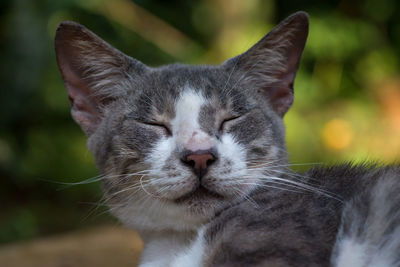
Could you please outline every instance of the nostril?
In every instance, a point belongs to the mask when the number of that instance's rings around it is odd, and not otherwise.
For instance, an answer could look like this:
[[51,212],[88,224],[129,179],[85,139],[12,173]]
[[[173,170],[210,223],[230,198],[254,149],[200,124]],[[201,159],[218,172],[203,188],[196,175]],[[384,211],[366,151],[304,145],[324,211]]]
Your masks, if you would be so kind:
[[193,160],[182,159],[182,162],[186,165],[191,166],[189,167],[194,167],[195,165],[195,161]]
[[214,163],[215,159],[214,158],[212,159],[208,159],[206,163],[207,167],[213,163]]

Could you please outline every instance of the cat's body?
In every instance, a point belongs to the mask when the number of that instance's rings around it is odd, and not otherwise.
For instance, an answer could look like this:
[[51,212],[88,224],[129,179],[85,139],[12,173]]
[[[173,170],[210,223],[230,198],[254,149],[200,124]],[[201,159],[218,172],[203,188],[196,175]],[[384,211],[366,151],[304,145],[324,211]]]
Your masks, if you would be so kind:
[[[348,246],[348,228],[360,229],[359,225],[349,225],[339,220],[346,218],[357,224],[349,210],[358,205],[373,186],[361,192],[362,184],[366,185],[378,178],[364,178],[374,174],[374,170],[364,169],[322,169],[302,175],[293,174],[287,167],[283,116],[292,104],[294,79],[308,32],[308,19],[306,14],[299,12],[288,18],[245,53],[227,61],[220,66],[194,66],[178,64],[152,68],[124,55],[78,24],[68,22],[60,24],[56,36],[56,48],[57,58],[72,105],[72,115],[88,136],[88,145],[103,176],[102,182],[106,200],[112,213],[126,225],[139,231],[145,242],[141,266],[181,266],[197,264],[209,266],[249,266],[253,265],[286,266],[290,263],[294,266],[328,265],[331,252],[338,261],[347,260],[341,251],[341,242]],[[398,186],[399,170],[391,170],[392,184]],[[344,236],[333,250],[338,231]],[[363,225],[368,233],[376,224]],[[387,204],[400,202],[394,198],[393,202],[383,199]],[[354,238],[363,233],[361,229]],[[397,243],[390,248],[396,250]]]
[[[312,267],[325,266],[349,267],[354,266],[372,266],[377,267],[400,266],[400,214],[399,210],[400,196],[400,167],[353,166],[348,164],[339,166],[314,168],[301,175],[321,193],[311,192],[299,192],[295,190],[258,190],[249,195],[249,200],[238,202],[217,214],[215,218],[200,230],[197,238],[189,248],[177,255],[172,266],[269,266],[273,267],[296,266]],[[325,191],[329,189],[331,196],[326,196]],[[289,175],[281,178],[293,179],[293,176]],[[294,174],[296,178],[300,174]]]

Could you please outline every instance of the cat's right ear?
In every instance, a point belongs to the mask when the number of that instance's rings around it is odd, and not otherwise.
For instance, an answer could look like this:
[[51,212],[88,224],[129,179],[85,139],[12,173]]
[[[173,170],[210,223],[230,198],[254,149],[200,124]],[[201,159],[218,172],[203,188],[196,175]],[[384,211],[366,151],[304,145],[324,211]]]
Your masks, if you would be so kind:
[[293,84],[296,73],[308,34],[308,15],[304,12],[297,12],[287,18],[283,21],[246,52],[225,62],[223,66],[229,73],[237,72],[239,77],[239,81],[243,86],[257,92],[266,97],[272,108],[279,116],[283,117],[286,112],[290,107],[293,101]]
[[113,100],[126,94],[127,90],[127,86],[135,77],[144,73],[148,69],[145,65],[125,55],[108,44],[99,37],[81,25],[76,23],[67,21],[60,24],[57,29],[55,39],[55,47],[57,62],[67,89],[71,105],[71,112],[74,119],[81,127],[88,136],[94,132],[102,117],[102,107]]

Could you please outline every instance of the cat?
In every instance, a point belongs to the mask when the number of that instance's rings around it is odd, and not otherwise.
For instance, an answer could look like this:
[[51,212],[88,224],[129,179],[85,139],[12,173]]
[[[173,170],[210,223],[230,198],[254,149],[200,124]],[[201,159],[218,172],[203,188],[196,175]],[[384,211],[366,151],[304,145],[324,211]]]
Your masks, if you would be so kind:
[[298,11],[287,18],[246,52],[228,60],[218,66],[174,64],[158,67],[150,67],[118,51],[86,28],[74,22],[62,22],[57,29],[55,39],[56,58],[70,99],[72,116],[88,137],[87,144],[102,175],[101,181],[105,198],[111,212],[125,225],[138,231],[145,243],[140,266],[396,266],[400,266],[400,216],[398,209],[400,202],[400,171],[398,166],[387,167],[346,165],[314,168],[305,173],[295,173],[289,170],[285,142],[285,129],[282,118],[293,103],[293,84],[308,34],[308,14]]

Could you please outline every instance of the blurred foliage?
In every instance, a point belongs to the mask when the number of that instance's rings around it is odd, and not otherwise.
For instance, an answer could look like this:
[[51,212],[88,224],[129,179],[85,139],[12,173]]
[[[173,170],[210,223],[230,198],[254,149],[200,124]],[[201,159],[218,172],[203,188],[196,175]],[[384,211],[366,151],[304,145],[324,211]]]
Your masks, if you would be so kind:
[[395,0],[340,1],[336,0],[320,1],[229,0],[175,1],[147,0],[85,0],[1,0],[0,5],[0,76],[1,80],[0,101],[0,200],[2,208],[0,214],[0,243],[26,239],[99,223],[113,221],[103,207],[95,208],[101,197],[100,187],[97,183],[65,187],[61,183],[81,181],[97,175],[92,157],[85,147],[85,136],[70,118],[68,99],[55,61],[53,39],[56,27],[62,20],[72,20],[83,24],[122,51],[152,66],[178,61],[196,64],[206,63],[215,64],[244,51],[286,16],[298,10],[305,10],[310,14],[311,22],[310,34],[295,86],[295,105],[286,117],[288,148],[291,160],[296,163],[313,162],[337,162],[345,160],[363,161],[370,158],[388,162],[396,160],[400,150],[400,77],[399,73],[400,35],[400,3]]

